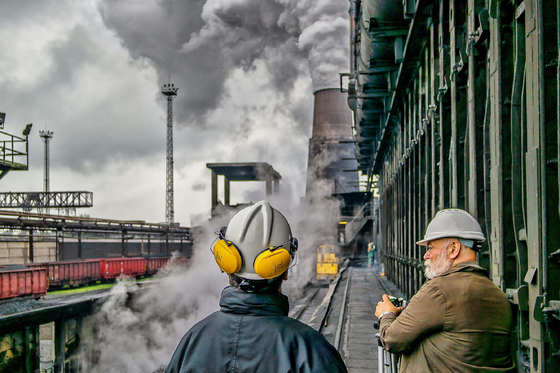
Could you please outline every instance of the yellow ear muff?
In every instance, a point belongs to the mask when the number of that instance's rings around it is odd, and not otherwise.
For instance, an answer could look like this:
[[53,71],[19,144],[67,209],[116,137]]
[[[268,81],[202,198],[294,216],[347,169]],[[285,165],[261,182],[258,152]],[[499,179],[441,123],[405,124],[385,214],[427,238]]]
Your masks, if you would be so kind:
[[226,242],[226,241],[222,239],[217,241],[214,245],[213,249],[213,253],[216,261],[221,270],[229,274],[237,272],[241,269],[242,263],[242,259],[240,254],[236,247],[230,242]]
[[257,256],[253,265],[256,273],[261,277],[265,279],[271,279],[277,277],[287,270],[291,260],[290,252],[283,248],[279,248],[275,250],[271,250],[267,249]]

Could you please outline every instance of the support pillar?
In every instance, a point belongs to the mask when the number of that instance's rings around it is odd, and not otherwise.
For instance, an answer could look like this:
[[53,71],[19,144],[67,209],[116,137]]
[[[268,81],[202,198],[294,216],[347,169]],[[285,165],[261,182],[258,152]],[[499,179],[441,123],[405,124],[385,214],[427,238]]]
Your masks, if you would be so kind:
[[226,177],[224,175],[224,205],[226,206],[230,206],[230,180]]
[[266,195],[268,196],[272,194],[272,180],[266,180]]
[[122,232],[121,249],[121,257],[123,257],[123,259],[126,255],[126,245],[125,238],[126,232],[124,229]]
[[34,255],[33,236],[33,229],[29,229],[29,262],[32,263],[34,262]]
[[211,210],[213,211],[217,205],[217,173],[213,171],[212,170],[211,181],[211,189],[212,187],[211,194]]
[[[528,270],[523,280],[528,283],[529,297],[529,314],[533,315],[543,307],[547,286],[546,276],[547,258],[547,232],[546,228],[547,210],[547,184],[545,124],[544,102],[545,98],[544,72],[542,68],[544,59],[543,37],[544,33],[543,26],[542,2],[536,1],[527,1],[525,10],[526,86],[525,100],[527,120],[527,151],[525,155],[526,168],[527,222]],[[546,358],[545,347],[545,340],[549,338],[544,324],[532,317],[529,318],[531,372],[540,373],[545,371]]]
[[82,260],[82,248],[81,231],[78,231],[78,253],[77,251],[78,260]]
[[65,324],[64,320],[55,320],[55,342],[54,340],[55,347],[55,361],[53,373],[64,373],[65,349]]
[[61,261],[64,260],[64,233],[62,233],[61,236],[61,240],[58,253],[57,254],[57,261]]

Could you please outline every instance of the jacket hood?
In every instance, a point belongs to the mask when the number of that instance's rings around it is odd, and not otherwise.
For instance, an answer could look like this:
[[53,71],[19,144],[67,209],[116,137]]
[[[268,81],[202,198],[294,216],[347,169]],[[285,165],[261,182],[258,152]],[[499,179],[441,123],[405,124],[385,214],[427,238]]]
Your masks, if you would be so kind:
[[227,313],[268,316],[287,316],[289,311],[289,302],[287,297],[281,293],[267,294],[246,293],[231,286],[229,286],[223,289],[220,300],[221,311]]

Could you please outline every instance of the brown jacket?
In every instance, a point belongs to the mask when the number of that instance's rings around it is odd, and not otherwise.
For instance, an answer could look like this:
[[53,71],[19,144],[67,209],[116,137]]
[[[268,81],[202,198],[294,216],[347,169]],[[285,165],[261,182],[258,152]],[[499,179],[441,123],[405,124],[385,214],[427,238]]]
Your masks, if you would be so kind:
[[380,335],[384,348],[393,353],[402,354],[402,358],[400,372],[422,373],[427,372],[513,372],[514,366],[510,352],[511,308],[505,294],[486,277],[486,271],[475,262],[467,262],[460,264],[443,274],[425,283],[398,317],[393,314],[387,314],[380,320]]

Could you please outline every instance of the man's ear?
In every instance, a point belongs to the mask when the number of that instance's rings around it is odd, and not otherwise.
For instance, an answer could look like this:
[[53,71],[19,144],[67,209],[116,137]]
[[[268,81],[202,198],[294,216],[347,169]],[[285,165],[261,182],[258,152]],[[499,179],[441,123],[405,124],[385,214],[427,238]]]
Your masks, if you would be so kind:
[[459,255],[461,251],[461,243],[457,240],[453,240],[452,243],[449,248],[451,250],[449,254],[450,259],[456,259]]
[[288,280],[288,271],[287,269],[284,273],[284,277],[283,279],[284,281]]

